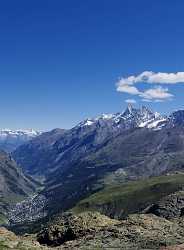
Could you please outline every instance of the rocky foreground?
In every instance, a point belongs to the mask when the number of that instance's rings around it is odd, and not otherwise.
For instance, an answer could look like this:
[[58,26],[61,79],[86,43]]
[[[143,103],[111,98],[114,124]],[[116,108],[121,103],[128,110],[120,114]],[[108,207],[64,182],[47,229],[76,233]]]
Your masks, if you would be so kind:
[[72,213],[67,213],[56,219],[36,235],[30,235],[18,236],[4,228],[0,228],[0,249],[5,250],[7,249],[22,250],[58,249],[62,250],[77,249],[81,250],[110,249],[125,249],[130,250],[143,249],[178,250],[183,249],[184,235],[184,218],[182,217],[173,218],[168,220],[162,217],[159,217],[153,214],[135,214],[131,215],[125,220],[120,221],[112,219],[97,212],[85,212],[74,216]]
[[13,232],[8,231],[6,228],[2,227],[0,229],[0,249],[3,250],[9,249],[18,250],[35,250],[48,249],[48,248],[43,246],[43,247],[35,240],[33,236],[28,236],[20,237],[16,236]]

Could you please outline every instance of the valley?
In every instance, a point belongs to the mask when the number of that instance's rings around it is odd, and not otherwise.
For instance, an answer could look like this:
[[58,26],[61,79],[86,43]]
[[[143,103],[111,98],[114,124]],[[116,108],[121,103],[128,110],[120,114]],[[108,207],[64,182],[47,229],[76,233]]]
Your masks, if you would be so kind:
[[[51,131],[42,133],[16,148],[11,154],[2,152],[0,171],[3,182],[1,210],[2,218],[2,225],[8,229],[2,229],[5,238],[10,236],[15,237],[18,242],[15,249],[26,249],[26,233],[31,249],[54,249],[86,249],[98,249],[110,247],[121,249],[164,249],[169,245],[182,245],[184,232],[182,228],[184,221],[183,213],[184,205],[184,174],[183,170],[184,164],[184,110],[174,111],[170,116],[162,116],[144,106],[138,109],[130,105],[121,113],[105,115],[95,118],[86,120],[67,130],[61,129],[55,129]],[[11,245],[11,237],[8,239]],[[9,231],[14,231],[15,235]]]
[[184,66],[183,62],[184,40],[184,1],[112,0],[72,0],[68,1],[56,0],[0,1],[0,192],[0,250],[184,250]]

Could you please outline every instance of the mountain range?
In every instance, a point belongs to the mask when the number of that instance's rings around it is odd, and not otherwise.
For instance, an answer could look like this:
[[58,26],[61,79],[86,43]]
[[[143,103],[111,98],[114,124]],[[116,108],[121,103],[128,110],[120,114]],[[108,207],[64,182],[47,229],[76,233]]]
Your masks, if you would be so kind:
[[41,132],[33,130],[34,129],[26,130],[15,130],[5,129],[1,129],[0,132],[0,149],[4,150],[7,152],[11,152],[15,150],[16,148],[25,143],[31,139],[41,134]]
[[[26,233],[34,233],[38,238],[16,238],[22,247],[29,242],[31,249],[38,243],[54,247],[61,246],[57,249],[75,249],[79,245],[81,250],[86,247],[86,239],[91,238],[90,249],[99,244],[102,248],[107,246],[112,247],[116,246],[115,239],[119,248],[126,240],[125,249],[134,249],[137,244],[142,249],[160,249],[161,244],[170,245],[183,243],[182,238],[184,234],[182,227],[184,206],[184,176],[183,172],[184,164],[184,110],[178,110],[165,117],[145,107],[137,108],[129,105],[124,112],[113,114],[104,114],[95,118],[88,118],[70,129],[57,129],[37,134],[16,148],[10,154],[0,151],[0,172],[1,184],[0,215],[1,223],[7,222],[6,227],[19,234]],[[2,230],[8,239],[12,233]],[[45,246],[41,246],[35,249],[50,249]],[[163,236],[167,235],[167,242],[163,241]],[[151,230],[149,225],[154,225],[155,229]],[[128,237],[134,238],[135,242],[130,241]],[[142,226],[147,229],[142,231]],[[168,228],[167,233],[164,227]],[[177,238],[173,236],[173,231]]]
[[17,148],[12,154],[17,163],[22,166],[23,170],[32,176],[44,179],[44,188],[40,193],[47,201],[44,208],[47,214],[53,214],[57,211],[64,211],[73,207],[77,202],[95,192],[102,189],[109,182],[116,182],[116,178],[117,172],[122,182],[166,174],[175,171],[182,171],[184,164],[184,144],[183,140],[184,136],[184,110],[175,111],[167,117],[152,111],[143,105],[139,110],[129,105],[125,111],[121,113],[103,115],[93,119],[88,119],[78,124],[70,130],[57,129],[40,135]]
[[[136,109],[129,105],[125,111],[125,112],[113,114],[103,114],[102,116],[92,119],[87,119],[69,130],[57,129],[41,134],[41,135],[17,148],[13,153],[13,155],[16,160],[26,171],[32,175],[47,175],[47,173],[53,172],[53,166],[55,170],[61,158],[66,160],[66,164],[70,161],[75,161],[90,152],[96,150],[104,144],[109,138],[114,137],[129,130],[139,128],[146,128],[151,129],[154,131],[159,130],[168,124],[168,118],[162,116],[158,113],[153,112],[144,106],[140,109]],[[75,149],[76,145],[77,147],[77,153],[73,152],[67,159],[66,158],[70,151]],[[82,145],[77,145],[82,143]]]

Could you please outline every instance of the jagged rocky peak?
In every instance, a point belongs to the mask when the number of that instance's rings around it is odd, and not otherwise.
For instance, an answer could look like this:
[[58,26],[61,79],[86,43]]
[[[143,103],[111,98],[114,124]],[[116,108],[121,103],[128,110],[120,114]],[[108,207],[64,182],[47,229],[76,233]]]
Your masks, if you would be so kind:
[[141,113],[145,116],[149,117],[153,117],[154,115],[154,117],[160,114],[156,112],[153,112],[152,110],[145,106],[142,106],[140,110]]
[[157,112],[152,111],[152,110],[145,106],[144,105],[139,108],[135,108],[132,104],[128,104],[127,108],[123,114],[123,116],[129,115],[136,116],[138,115],[143,118],[147,119],[160,117],[161,115]]
[[130,125],[134,127],[144,127],[154,129],[156,129],[160,123],[161,121],[162,123],[166,121],[166,118],[162,116],[157,112],[153,112],[152,110],[145,106],[143,106],[139,108],[135,108],[131,105],[129,104],[126,110],[122,115],[122,118]]
[[139,108],[134,107],[132,104],[128,104],[128,105],[124,112],[112,114],[102,114],[102,115],[95,118],[89,118],[78,124],[75,128],[82,128],[89,127],[93,126],[94,129],[97,124],[100,124],[104,126],[104,124],[108,124],[108,126],[112,126],[112,128],[125,129],[140,127],[141,128],[146,128],[155,130],[159,130],[166,126],[167,127],[172,127],[180,125],[184,125],[184,110],[179,110],[172,113],[169,117],[161,115],[160,113],[152,111],[151,109],[146,106],[142,106]]
[[140,108],[135,108],[132,104],[128,104],[127,108],[126,109],[122,114],[122,117],[126,118],[135,117],[139,117],[137,116],[144,118],[148,118],[152,117],[151,118],[155,116],[155,113],[145,106],[143,106]]
[[[84,127],[94,125],[100,122],[110,123],[114,126],[123,127],[125,128],[142,127],[152,128],[151,129],[161,128],[166,121],[168,119],[157,112],[153,112],[152,110],[145,106],[143,106],[139,108],[135,108],[132,104],[128,104],[126,110],[120,113],[112,114],[102,114],[101,116],[94,118],[89,118],[82,122],[77,125],[77,127]],[[161,124],[163,125],[160,127],[160,123]]]
[[124,116],[132,115],[138,110],[134,108],[132,104],[128,104],[127,108],[126,109],[123,113]]

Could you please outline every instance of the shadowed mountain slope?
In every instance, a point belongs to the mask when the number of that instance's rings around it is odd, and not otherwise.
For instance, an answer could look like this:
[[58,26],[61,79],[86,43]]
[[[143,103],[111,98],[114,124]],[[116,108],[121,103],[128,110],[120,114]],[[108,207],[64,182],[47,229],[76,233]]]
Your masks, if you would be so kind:
[[178,170],[182,172],[184,165],[184,122],[183,115],[184,111],[177,111],[167,118],[161,116],[144,107],[140,109],[135,109],[129,106],[125,112],[112,115],[106,115],[93,119],[89,119],[79,124],[70,130],[64,131],[51,131],[38,137],[17,149],[13,155],[19,164],[20,162],[25,170],[34,175],[43,174],[45,178],[45,187],[41,194],[47,199],[45,209],[50,215],[59,211],[64,211],[74,206],[80,200],[104,187],[107,175],[112,176],[117,172],[121,172],[121,182],[164,174]]
[[32,178],[27,176],[23,174],[22,170],[17,166],[15,162],[7,153],[0,151],[0,221],[2,222],[6,219],[6,214],[10,206],[21,200],[25,199],[28,195],[35,192],[38,185],[39,184],[32,179]]

